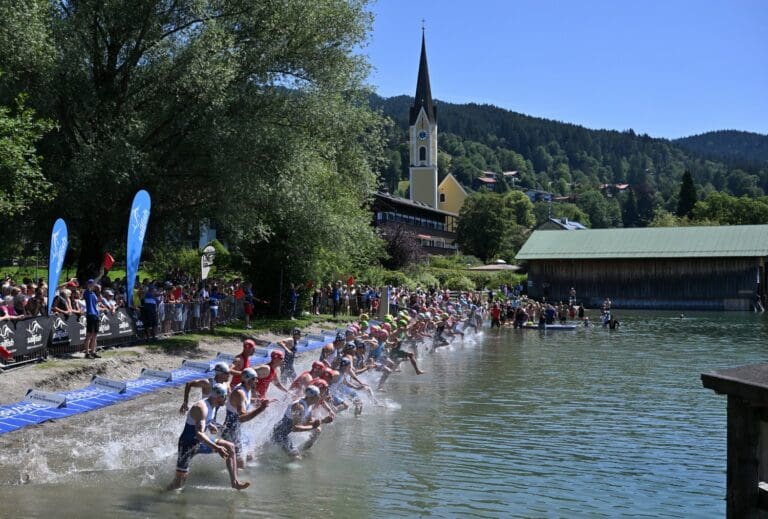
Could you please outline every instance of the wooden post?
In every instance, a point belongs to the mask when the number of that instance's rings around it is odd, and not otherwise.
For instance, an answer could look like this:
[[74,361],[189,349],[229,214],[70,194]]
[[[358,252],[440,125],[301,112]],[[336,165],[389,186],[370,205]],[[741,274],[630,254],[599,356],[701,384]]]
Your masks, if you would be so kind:
[[728,518],[739,518],[756,517],[758,513],[759,454],[760,422],[757,409],[751,406],[748,402],[737,396],[728,395],[727,452],[728,457],[727,474],[726,512]]

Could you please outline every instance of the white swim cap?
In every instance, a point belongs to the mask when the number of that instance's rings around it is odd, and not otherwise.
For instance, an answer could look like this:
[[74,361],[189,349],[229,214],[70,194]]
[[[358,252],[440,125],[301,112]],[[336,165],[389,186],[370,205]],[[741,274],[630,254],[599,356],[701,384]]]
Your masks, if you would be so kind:
[[219,373],[229,374],[229,366],[224,362],[220,362],[215,364],[213,371]]
[[305,396],[308,397],[316,397],[320,395],[320,390],[314,385],[310,385],[305,388]]
[[257,374],[255,370],[251,368],[247,368],[242,371],[241,379],[245,382],[245,381],[249,381],[257,378]]
[[222,384],[214,384],[211,389],[211,396],[217,397],[226,398],[228,394],[228,391],[226,386]]

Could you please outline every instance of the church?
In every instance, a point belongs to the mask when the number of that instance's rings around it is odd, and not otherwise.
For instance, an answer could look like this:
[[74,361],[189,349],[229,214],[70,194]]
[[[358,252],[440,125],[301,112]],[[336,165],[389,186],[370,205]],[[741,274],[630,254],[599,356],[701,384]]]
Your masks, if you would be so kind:
[[414,102],[409,112],[409,198],[404,198],[380,191],[375,194],[373,206],[374,216],[374,225],[381,228],[381,232],[385,233],[387,224],[401,224],[414,233],[423,247],[431,254],[449,254],[457,252],[456,239],[456,224],[459,212],[468,194],[451,173],[438,183],[438,108],[432,98],[426,51],[425,35],[422,31],[421,51]]

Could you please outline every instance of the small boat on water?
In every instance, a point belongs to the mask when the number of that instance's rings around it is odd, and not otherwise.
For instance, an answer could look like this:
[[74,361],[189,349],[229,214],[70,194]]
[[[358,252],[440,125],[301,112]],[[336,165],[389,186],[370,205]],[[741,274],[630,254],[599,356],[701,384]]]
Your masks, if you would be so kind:
[[541,327],[538,324],[529,322],[523,325],[523,329],[544,330],[575,330],[578,326],[574,324],[548,324]]

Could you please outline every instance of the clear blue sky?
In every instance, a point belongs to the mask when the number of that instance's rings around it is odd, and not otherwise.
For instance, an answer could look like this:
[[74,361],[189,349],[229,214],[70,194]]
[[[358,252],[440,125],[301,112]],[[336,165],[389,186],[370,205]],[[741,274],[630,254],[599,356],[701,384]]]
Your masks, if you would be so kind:
[[675,138],[723,128],[768,133],[768,0],[646,0],[642,1],[608,0],[561,1],[547,0],[380,0],[372,6],[376,19],[370,42],[364,50],[374,68],[369,81],[381,96],[414,95],[421,37],[421,18],[426,20],[427,49],[433,97],[443,101],[488,103],[525,114],[579,124],[590,128],[629,129],[659,137]]

